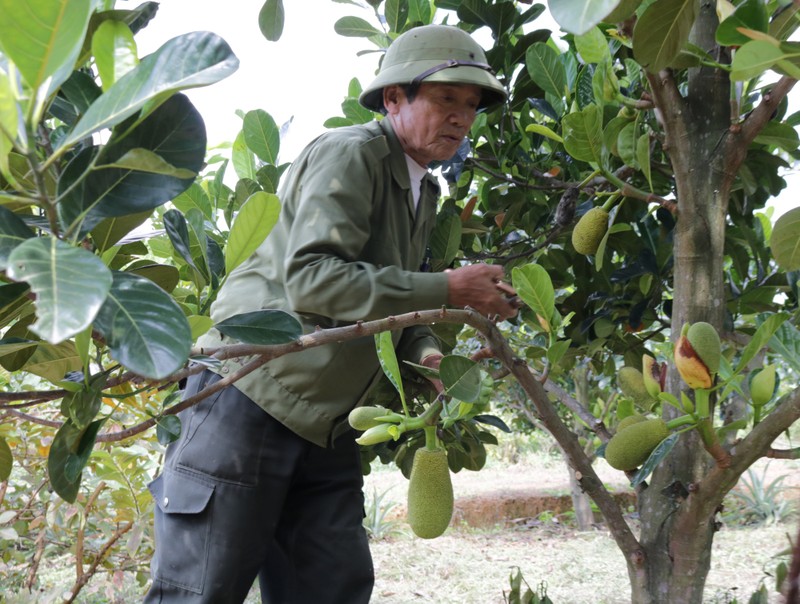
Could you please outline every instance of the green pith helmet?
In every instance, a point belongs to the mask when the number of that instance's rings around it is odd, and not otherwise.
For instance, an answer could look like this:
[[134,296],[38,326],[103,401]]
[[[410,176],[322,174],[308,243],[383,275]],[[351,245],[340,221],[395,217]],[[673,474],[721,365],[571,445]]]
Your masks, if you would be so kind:
[[468,33],[454,26],[440,25],[427,25],[414,28],[400,35],[390,46],[386,52],[379,72],[375,79],[361,94],[359,100],[364,107],[379,112],[383,109],[383,87],[396,84],[417,86],[423,81],[478,85],[483,89],[481,108],[503,102],[508,95],[487,64],[484,51]]

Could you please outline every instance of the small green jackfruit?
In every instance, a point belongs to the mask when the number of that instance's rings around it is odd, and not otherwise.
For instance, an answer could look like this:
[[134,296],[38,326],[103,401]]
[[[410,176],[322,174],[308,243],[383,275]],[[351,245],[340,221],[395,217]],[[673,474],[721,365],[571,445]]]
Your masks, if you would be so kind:
[[634,424],[642,422],[647,420],[646,416],[639,414],[635,413],[622,419],[617,426],[617,433],[628,427]]
[[719,336],[715,328],[707,322],[699,322],[692,324],[684,324],[674,350],[674,356],[675,366],[684,381],[692,389],[709,388],[713,385],[715,376],[719,368],[721,353],[721,348]]
[[440,536],[448,528],[453,512],[453,492],[446,451],[442,449],[432,450],[420,447],[415,453],[409,483],[407,499],[407,520],[414,533],[420,538],[431,539]]
[[389,412],[386,408],[377,406],[363,406],[354,408],[348,415],[348,421],[352,428],[363,432],[384,422],[376,421],[376,418],[386,416]]
[[626,395],[638,403],[649,402],[651,398],[644,382],[644,376],[640,370],[631,366],[624,366],[618,371],[617,378],[617,383],[621,391]]
[[354,440],[360,445],[367,446],[377,444],[395,439],[395,437],[392,433],[391,429],[397,427],[393,424],[381,423],[368,429],[359,437]]
[[749,386],[753,405],[757,407],[763,406],[772,399],[776,385],[776,366],[771,364],[766,366],[759,370],[753,372]]
[[579,253],[585,255],[592,255],[596,253],[602,239],[607,231],[609,214],[603,209],[595,206],[583,215],[575,226],[572,233],[572,243],[575,250]]
[[607,443],[605,451],[605,457],[607,461],[613,468],[624,471],[631,471],[642,465],[660,442],[669,436],[670,432],[665,422],[659,418],[634,423],[623,430],[619,430]]
[[706,322],[697,322],[690,325],[686,333],[686,337],[700,358],[712,374],[716,374],[719,369],[721,354],[721,345],[719,335],[716,329],[710,324]]

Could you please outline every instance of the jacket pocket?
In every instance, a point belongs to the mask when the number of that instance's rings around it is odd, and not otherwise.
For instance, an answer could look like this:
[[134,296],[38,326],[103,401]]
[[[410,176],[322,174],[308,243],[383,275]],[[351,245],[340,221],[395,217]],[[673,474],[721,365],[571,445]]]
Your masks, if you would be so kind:
[[167,471],[154,480],[148,487],[156,503],[155,524],[156,551],[152,563],[152,578],[200,594],[203,590],[209,551],[209,537],[212,523],[211,506],[214,486],[192,476]]

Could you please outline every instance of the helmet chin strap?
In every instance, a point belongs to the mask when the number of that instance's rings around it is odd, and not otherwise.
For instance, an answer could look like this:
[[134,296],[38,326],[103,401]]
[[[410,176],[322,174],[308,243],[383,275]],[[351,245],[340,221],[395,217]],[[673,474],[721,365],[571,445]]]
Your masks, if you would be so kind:
[[487,71],[493,75],[495,74],[492,69],[488,64],[474,61],[467,61],[452,59],[450,59],[445,62],[428,69],[416,76],[410,83],[410,87],[415,90],[417,89],[422,82],[424,80],[433,74],[443,70],[462,66],[473,67]]

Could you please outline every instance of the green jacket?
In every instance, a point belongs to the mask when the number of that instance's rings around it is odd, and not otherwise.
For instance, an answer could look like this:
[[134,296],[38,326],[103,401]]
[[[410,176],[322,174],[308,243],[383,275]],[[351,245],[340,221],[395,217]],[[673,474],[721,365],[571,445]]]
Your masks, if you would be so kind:
[[[321,135],[302,152],[285,176],[278,194],[282,203],[280,219],[263,244],[229,276],[210,312],[215,323],[238,313],[264,309],[277,309],[293,313],[302,323],[305,331],[342,326],[417,310],[439,308],[447,302],[447,277],[442,273],[419,273],[430,234],[434,226],[439,186],[430,174],[423,179],[417,213],[414,207],[405,155],[388,119],[363,125],[336,129]],[[278,420],[304,438],[323,447],[328,445],[335,427],[355,405],[359,404],[382,375],[372,336],[289,354],[269,362],[235,383],[236,387]],[[416,362],[439,348],[427,327],[412,327],[395,336],[398,358]],[[213,347],[234,342],[213,330],[199,341],[200,346]],[[229,375],[249,360],[244,358],[225,361],[220,371]]]

